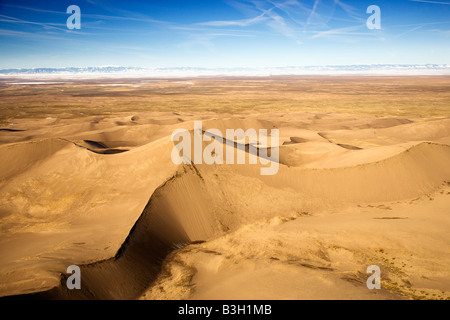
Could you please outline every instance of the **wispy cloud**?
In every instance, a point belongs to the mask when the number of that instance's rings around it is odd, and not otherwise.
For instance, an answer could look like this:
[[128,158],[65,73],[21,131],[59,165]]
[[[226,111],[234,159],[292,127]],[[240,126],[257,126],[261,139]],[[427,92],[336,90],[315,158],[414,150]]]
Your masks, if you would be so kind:
[[295,29],[291,27],[287,21],[281,16],[276,13],[272,12],[269,15],[271,19],[267,22],[267,25],[274,30],[283,35],[288,37],[292,37],[296,35]]
[[[59,35],[52,32],[39,33],[33,32],[22,31],[6,29],[0,29],[0,36],[19,38],[24,38],[29,39],[35,41],[43,40],[60,41],[67,41],[67,38],[64,37],[59,34]],[[66,32],[74,32],[70,30],[69,30]],[[82,40],[77,40],[78,43]],[[8,45],[10,45],[9,42]]]
[[[227,27],[231,26],[238,27],[249,27],[255,25],[264,23],[267,26],[273,30],[285,36],[293,36],[295,32],[288,22],[286,20],[280,13],[288,11],[286,3],[280,4],[281,3],[275,4],[271,1],[250,1],[251,6],[257,13],[256,17],[245,19],[214,21],[210,21],[197,23],[196,25],[214,27]],[[241,8],[242,3],[238,2],[234,2],[233,5]],[[275,10],[281,11],[279,14]]]
[[444,2],[436,1],[420,0],[410,0],[408,1],[417,2],[430,3],[435,4],[450,5],[450,2]]
[[320,1],[321,0],[315,0],[313,5],[312,10],[311,10],[307,20],[306,25],[310,25],[312,20],[317,16],[321,17],[319,16],[321,15],[316,14],[317,7]]
[[351,17],[359,21],[363,20],[360,16],[360,15],[359,11],[355,8],[339,0],[334,0],[334,3],[339,7]]
[[265,17],[266,13],[264,11],[263,13],[253,18],[249,19],[234,20],[220,21],[212,21],[197,23],[198,25],[211,26],[217,27],[232,26],[239,26],[244,27],[252,25],[260,22],[264,20],[267,20],[267,17]]
[[[131,22],[157,24],[167,29],[191,32],[186,34],[188,43],[199,42],[206,44],[208,48],[213,39],[219,37],[227,37],[248,36],[264,31],[258,27],[265,26],[265,31],[270,30],[275,34],[279,34],[293,39],[296,43],[303,42],[305,36],[320,37],[333,34],[334,36],[343,35],[351,36],[351,33],[339,33],[329,25],[332,20],[349,22],[354,21],[359,23],[363,21],[354,8],[340,0],[310,0],[306,1],[300,0],[230,0],[229,4],[251,17],[242,19],[217,20],[198,22],[190,25],[174,22],[159,20],[137,12],[129,12],[120,8],[115,8],[103,0],[86,0],[90,4],[101,8],[109,14],[82,13],[84,30],[89,32],[91,28],[103,30],[116,28],[114,24],[106,28],[102,28],[102,21],[127,21]],[[59,29],[66,32],[63,24],[50,23],[22,20],[10,17],[4,18],[3,22],[40,25],[41,27]],[[65,11],[58,11],[11,4],[4,4],[8,7],[36,12],[68,16]],[[348,20],[345,15],[335,16],[334,12],[338,7],[347,14]],[[229,28],[237,28],[241,30],[229,32]],[[218,28],[222,30],[212,30]]]
[[[237,9],[246,13],[247,15],[253,11],[255,15],[253,18],[233,20],[209,21],[197,23],[198,26],[219,27],[240,27],[244,28],[256,25],[264,25],[278,34],[288,37],[295,38],[297,43],[302,42],[304,35],[311,35],[313,38],[322,37],[333,34],[335,37],[339,35],[343,36],[356,35],[360,33],[340,32],[334,28],[330,27],[331,22],[336,21],[355,22],[358,29],[365,20],[361,15],[358,10],[340,0],[311,0],[307,1],[291,0],[280,1],[270,0],[235,0],[229,3]],[[335,12],[339,8],[345,15],[335,16]]]
[[8,4],[6,3],[1,5],[4,7],[6,7],[24,10],[38,12],[43,13],[62,14],[66,15],[68,14],[64,11],[59,11],[43,9],[32,7],[18,5]]
[[433,29],[432,29],[428,31],[433,32],[434,32],[442,34],[446,36],[450,36],[450,30]]
[[302,3],[296,0],[289,0],[281,3],[269,0],[267,2],[271,4],[275,8],[281,10],[291,20],[295,23],[299,25],[305,25],[306,22],[300,18],[309,14],[311,10],[306,6]]
[[426,25],[423,24],[421,25],[419,25],[404,32],[398,35],[397,36],[397,37],[401,37],[407,34],[422,28]]
[[[95,14],[83,13],[82,11],[82,18],[91,18],[109,20],[119,20],[140,22],[155,23],[162,24],[166,24],[170,22],[150,18],[143,15],[138,15],[140,16],[126,14],[120,15],[111,15]],[[68,16],[65,11],[59,11],[43,9],[33,7],[16,5],[8,4],[3,4],[3,6],[18,9],[36,12],[44,13],[48,13]]]
[[16,24],[28,24],[40,26],[46,29],[54,29],[62,31],[67,31],[66,24],[61,23],[57,23],[37,22],[19,19],[17,18],[4,15],[0,15],[0,21],[3,22],[11,23]]
[[446,24],[450,24],[450,21],[437,21],[433,22],[427,22],[421,23],[409,24],[391,25],[391,27],[403,27],[418,26],[433,25]]
[[[332,29],[327,30],[323,31],[315,32],[312,36],[313,39],[327,37],[331,36],[348,35],[362,35],[364,36],[371,35],[366,32],[361,31],[365,29],[361,26],[351,26],[353,27],[348,27]],[[357,30],[361,30],[360,32],[356,32]]]
[[[53,31],[60,35],[66,34],[89,35],[100,35],[113,34],[117,35],[119,33],[114,31],[109,28],[103,28],[95,25],[95,22],[87,22],[83,23],[83,30],[72,30],[68,29],[65,23],[41,22],[25,20],[13,17],[0,14],[0,22],[8,23],[13,24],[18,24],[33,25],[42,28],[40,29],[34,29],[32,33],[33,34],[37,35],[41,33],[48,33],[49,31]],[[94,33],[90,31],[86,32],[89,28],[89,30],[94,29],[107,30],[111,32]],[[31,30],[25,34],[18,34],[20,35],[28,37],[28,33],[31,33]],[[4,32],[3,36],[7,36],[9,34]],[[10,33],[11,36],[14,36],[13,33]]]

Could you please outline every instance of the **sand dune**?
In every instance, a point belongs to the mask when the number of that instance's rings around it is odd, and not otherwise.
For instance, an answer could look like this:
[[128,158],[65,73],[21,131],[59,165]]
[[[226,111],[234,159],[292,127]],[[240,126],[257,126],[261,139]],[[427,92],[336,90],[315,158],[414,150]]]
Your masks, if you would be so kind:
[[393,144],[414,141],[435,141],[449,136],[450,130],[450,119],[439,119],[430,121],[409,123],[399,126],[378,129],[376,128],[371,128],[359,130],[336,130],[329,133],[323,131],[322,135],[334,143],[345,143],[359,145],[363,147],[369,143],[379,145]]
[[[215,219],[208,214],[208,198],[201,192],[194,194],[190,192],[193,188],[197,190],[206,192],[206,188],[201,178],[193,167],[184,167],[173,177],[157,189],[153,194],[148,203],[127,237],[113,258],[102,261],[81,266],[83,274],[83,292],[69,290],[63,285],[45,292],[28,296],[22,298],[42,298],[59,299],[63,298],[94,299],[129,299],[138,298],[157,276],[163,260],[168,253],[196,241],[208,239],[215,233],[216,225]],[[116,290],[119,286],[123,290]]]
[[[448,166],[450,159],[450,146],[422,143],[384,160],[357,166],[332,169],[308,169],[300,170],[283,166],[281,172],[272,178],[259,176],[257,171],[248,165],[242,170],[232,166],[218,167],[185,165],[179,169],[177,173],[155,191],[125,240],[113,258],[81,266],[83,277],[83,291],[70,291],[63,285],[44,292],[20,297],[20,298],[81,299],[132,299],[141,297],[159,275],[165,257],[173,251],[195,243],[207,241],[231,232],[254,221],[270,218],[284,219],[277,216],[281,207],[288,212],[299,212],[295,210],[320,210],[332,205],[335,209],[342,205],[402,200],[430,193],[442,186],[445,181],[450,180],[450,170]],[[252,212],[239,206],[232,206],[234,216],[230,221],[229,203],[230,199],[239,204],[248,203],[251,196],[233,188],[212,188],[214,179],[219,173],[224,180],[236,178],[248,186],[279,189],[290,188],[294,190],[291,201],[284,201],[275,208],[259,209],[259,213]],[[299,262],[300,266],[315,270],[333,270],[325,266],[321,267]],[[267,190],[268,194],[274,190]]]
[[[0,297],[6,299],[448,299],[450,292],[449,256],[450,120],[446,114],[430,116],[407,114],[371,115],[363,112],[319,111],[309,107],[301,110],[281,110],[271,107],[263,113],[248,109],[236,115],[206,109],[150,111],[139,109],[105,115],[91,114],[84,116],[53,115],[42,119],[16,118],[0,127]],[[258,153],[279,147],[279,169],[275,175],[261,175],[261,168],[269,166],[258,158],[257,164],[249,164],[250,142],[245,139],[226,140],[221,146],[223,153],[241,148],[245,150],[245,164],[173,164],[171,157],[174,144],[170,138],[175,129],[188,129],[193,144],[194,121],[201,120],[204,134],[215,128],[225,135],[226,129],[279,129],[279,143],[252,142]],[[380,265],[382,276],[382,290],[368,290],[366,267]],[[82,290],[69,290],[66,286],[67,266],[80,265]],[[202,141],[202,151],[210,142]]]
[[15,175],[22,173],[34,165],[50,157],[58,151],[68,146],[70,143],[60,140],[37,140],[39,141],[25,142],[25,143],[6,145],[0,146],[0,152],[2,156],[0,159],[0,182],[11,178]]

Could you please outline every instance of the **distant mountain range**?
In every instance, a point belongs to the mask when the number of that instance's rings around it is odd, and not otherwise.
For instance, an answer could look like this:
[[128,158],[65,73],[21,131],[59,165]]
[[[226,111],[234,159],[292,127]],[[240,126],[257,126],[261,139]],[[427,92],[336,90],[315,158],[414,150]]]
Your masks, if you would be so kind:
[[9,76],[14,77],[73,77],[80,78],[111,77],[174,77],[197,76],[259,76],[282,75],[337,75],[341,74],[370,75],[450,75],[450,64],[427,64],[423,65],[383,64],[377,64],[375,65],[340,65],[318,66],[304,66],[300,67],[294,66],[287,67],[249,68],[196,68],[190,67],[168,68],[146,68],[114,66],[86,67],[44,68],[0,69],[0,76],[3,77]]
[[109,66],[104,67],[76,67],[54,68],[27,68],[5,69],[0,69],[0,74],[44,74],[67,73],[103,73],[122,72],[143,70],[143,68],[127,67]]

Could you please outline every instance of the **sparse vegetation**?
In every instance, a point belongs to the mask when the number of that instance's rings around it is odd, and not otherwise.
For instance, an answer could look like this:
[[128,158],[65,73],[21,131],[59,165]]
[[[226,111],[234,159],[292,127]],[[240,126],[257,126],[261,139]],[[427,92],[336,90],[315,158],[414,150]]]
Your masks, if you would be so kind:
[[[0,82],[0,124],[5,124],[16,118],[42,118],[53,116],[72,118],[99,115],[117,114],[123,112],[159,111],[186,112],[207,111],[228,114],[244,114],[248,112],[267,112],[278,111],[301,112],[342,112],[346,113],[407,116],[437,116],[450,115],[449,105],[450,99],[450,77],[387,77],[364,77],[276,77],[272,78],[244,78],[229,80],[219,78],[203,79],[194,79],[195,85],[186,85],[179,81],[166,81],[142,83],[138,79],[135,86],[100,86],[99,83],[76,81],[71,84],[31,85],[8,85],[10,81],[6,79]],[[122,79],[119,83],[134,82]]]

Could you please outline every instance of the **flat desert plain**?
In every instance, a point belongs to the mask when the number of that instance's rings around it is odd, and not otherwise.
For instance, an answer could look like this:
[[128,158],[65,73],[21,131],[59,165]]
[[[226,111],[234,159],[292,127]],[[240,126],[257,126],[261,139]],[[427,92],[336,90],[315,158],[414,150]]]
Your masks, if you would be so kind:
[[[1,79],[0,88],[0,297],[23,299],[450,299],[450,77],[324,77],[305,77],[155,79],[51,80]],[[238,164],[175,164],[172,160],[172,133],[177,129],[194,130],[194,121],[202,121],[203,129],[279,130],[278,150],[280,167],[275,175],[260,175],[263,162]],[[72,264],[80,267],[81,289],[69,289],[66,285],[72,274],[66,270]],[[368,289],[368,266],[379,267],[381,289]],[[224,151],[236,146],[223,143]]]

